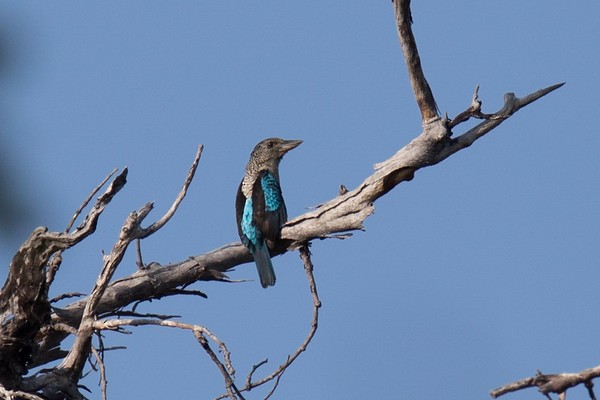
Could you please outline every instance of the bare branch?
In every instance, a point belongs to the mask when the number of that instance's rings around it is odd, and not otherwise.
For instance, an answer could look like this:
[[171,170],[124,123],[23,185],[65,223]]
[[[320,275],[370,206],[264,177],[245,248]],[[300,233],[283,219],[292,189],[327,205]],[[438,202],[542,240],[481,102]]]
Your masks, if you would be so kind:
[[118,311],[116,312],[112,312],[107,315],[99,315],[99,318],[117,317],[121,318],[124,317],[147,318],[155,318],[161,320],[167,320],[175,318],[180,318],[180,315],[159,314],[153,313],[140,313],[132,311]]
[[458,137],[444,152],[440,152],[440,161],[459,150],[468,147],[478,139],[499,125],[519,110],[527,105],[540,98],[563,86],[564,82],[544,88],[518,99],[513,92],[505,94],[504,99],[505,105],[495,113],[487,116],[487,119]]
[[69,222],[64,232],[68,233],[71,229],[76,220],[79,216],[83,210],[89,203],[91,200],[118,170],[118,168],[116,168],[111,171],[97,187],[93,189],[89,196],[86,198],[82,204],[76,211]]
[[102,354],[92,346],[91,348],[91,352],[97,361],[100,372],[100,381],[102,396],[102,400],[107,400],[107,386],[106,371]]
[[137,260],[136,264],[139,270],[140,269],[141,270],[145,268],[143,261],[141,249],[141,239],[137,238],[135,242],[136,242],[136,250]]
[[180,192],[172,205],[165,215],[157,221],[148,227],[144,229],[142,234],[138,238],[142,239],[151,235],[165,225],[175,213],[178,207],[185,197],[189,187],[193,179],[198,166],[203,149],[202,143],[198,148],[195,158],[182,187]]
[[268,363],[268,359],[265,359],[254,365],[252,367],[250,371],[247,376],[245,385],[247,386],[245,387],[249,387],[251,386],[252,378],[253,375],[259,368],[267,363]]
[[64,293],[53,298],[49,300],[49,303],[55,303],[67,298],[79,297],[83,297],[87,295],[85,293],[75,292],[67,292],[69,293]]
[[600,377],[600,365],[592,368],[586,369],[578,373],[542,374],[539,370],[534,377],[527,378],[505,385],[490,392],[491,397],[496,398],[508,393],[517,391],[536,386],[541,393],[545,395],[552,393],[560,394],[573,387],[581,384],[585,384],[592,399],[594,397],[592,379]]
[[398,32],[407,67],[410,81],[417,103],[421,113],[422,122],[425,124],[438,117],[437,106],[431,89],[422,70],[421,63],[415,39],[412,30],[412,19],[410,7],[410,0],[393,0]]
[[[76,220],[79,216],[83,210],[89,203],[91,200],[117,171],[118,169],[116,168],[108,174],[98,186],[94,188],[90,194],[76,211],[72,217],[64,231],[66,235],[71,229]],[[62,262],[62,252],[65,250],[58,250],[53,256],[47,270],[46,277],[47,287],[48,289],[53,282],[57,272]]]
[[45,400],[41,397],[30,393],[16,390],[7,390],[0,384],[0,398],[8,400],[16,399],[35,400]]
[[[273,395],[277,388],[283,375],[285,372],[285,370],[284,370],[276,377],[275,382],[273,386],[265,398],[265,400],[268,400]],[[288,359],[289,361],[289,356]]]
[[456,116],[455,118],[448,122],[449,129],[451,129],[459,124],[468,120],[473,117],[473,118],[484,119],[489,119],[493,116],[489,114],[483,114],[481,111],[481,107],[482,103],[478,95],[479,89],[479,85],[477,85],[474,92],[470,106],[464,111]]
[[[262,385],[276,378],[274,386],[268,394],[267,398],[271,396],[278,384],[280,377],[295,360],[299,357],[301,353],[305,351],[316,333],[318,326],[319,310],[321,306],[321,302],[319,298],[313,273],[313,265],[310,256],[310,252],[307,245],[300,248],[300,256],[303,261],[313,302],[313,313],[310,330],[302,344],[296,350],[293,354],[288,356],[285,362],[279,366],[276,370],[267,376],[257,381],[253,382],[251,380],[253,373],[261,366],[267,363],[267,359],[255,365],[250,372],[245,385],[240,391],[248,391],[254,388]],[[215,400],[222,399],[230,394],[225,394],[217,397]]]
[[194,330],[194,335],[203,348],[207,353],[211,359],[217,366],[224,378],[228,397],[233,400],[237,399],[236,394],[238,395],[240,399],[244,399],[244,398],[236,387],[233,379],[230,373],[211,348],[207,340],[201,331]]

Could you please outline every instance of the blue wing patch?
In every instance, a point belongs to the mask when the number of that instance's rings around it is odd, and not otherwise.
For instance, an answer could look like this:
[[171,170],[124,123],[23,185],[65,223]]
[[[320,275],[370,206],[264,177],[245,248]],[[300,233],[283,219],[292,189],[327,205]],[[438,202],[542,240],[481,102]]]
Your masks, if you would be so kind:
[[252,199],[250,198],[245,200],[245,202],[241,220],[241,230],[248,243],[243,243],[248,246],[250,243],[255,247],[259,241],[262,242],[262,235],[255,225],[253,221],[253,214]]
[[276,179],[271,173],[268,172],[263,174],[261,178],[261,186],[264,194],[265,202],[265,211],[275,211],[279,209],[283,203],[283,199],[281,189],[279,184]]

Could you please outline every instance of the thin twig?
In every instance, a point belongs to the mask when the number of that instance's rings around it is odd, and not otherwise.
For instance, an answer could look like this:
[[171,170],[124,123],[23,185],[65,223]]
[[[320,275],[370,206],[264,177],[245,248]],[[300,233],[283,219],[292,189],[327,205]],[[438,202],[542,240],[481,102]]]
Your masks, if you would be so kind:
[[[271,396],[279,381],[280,377],[294,361],[298,358],[301,353],[305,351],[316,333],[318,326],[319,310],[322,305],[318,295],[316,284],[313,273],[313,265],[310,256],[310,252],[306,244],[300,248],[300,256],[304,263],[304,267],[306,273],[313,302],[313,312],[310,331],[301,345],[296,350],[293,354],[288,356],[285,362],[278,367],[275,371],[262,379],[254,382],[250,382],[252,374],[261,366],[268,362],[265,360],[253,366],[245,385],[240,391],[248,391],[254,388],[262,385],[276,378],[274,387],[267,396]],[[215,400],[226,398],[228,394],[223,394],[215,398]]]
[[100,372],[100,383],[102,394],[102,399],[107,400],[107,383],[105,365],[104,366],[103,356],[98,352],[94,346],[92,346],[91,351],[97,361]]
[[141,239],[137,238],[139,239],[136,239],[136,249],[137,259],[136,264],[138,268],[138,270],[142,270],[145,269],[145,266],[143,262],[141,248]]
[[[265,398],[265,400],[268,400],[275,392],[278,386],[283,375],[287,369],[285,370],[283,370],[277,377],[273,386]],[[289,358],[288,356],[288,360],[289,362]]]
[[118,170],[118,168],[114,168],[112,172],[110,172],[98,186],[94,188],[90,194],[76,211],[65,229],[64,233],[68,233],[83,210],[88,205],[91,200]]
[[470,106],[464,111],[459,114],[454,118],[450,121],[448,121],[448,128],[451,129],[461,123],[465,122],[471,118],[484,119],[489,119],[493,118],[493,114],[485,114],[481,112],[482,103],[478,96],[479,90],[479,85],[477,85],[474,92]]
[[207,340],[204,336],[202,332],[198,330],[194,330],[193,333],[197,340],[215,364],[223,376],[225,381],[225,385],[227,392],[228,397],[233,400],[239,399],[235,395],[237,394],[241,400],[244,400],[244,398],[235,385],[234,381],[232,377],[227,370],[225,366],[219,359],[210,346]]
[[248,387],[251,385],[252,377],[255,371],[263,365],[267,363],[268,361],[268,359],[266,359],[252,366],[251,370],[250,371],[247,376],[245,386]]
[[198,148],[197,152],[192,165],[189,170],[188,174],[182,187],[176,199],[168,211],[157,221],[143,230],[143,234],[140,235],[140,239],[142,239],[149,236],[164,226],[175,213],[178,207],[186,195],[189,187],[193,179],[198,166],[203,149],[202,143]]
[[[65,234],[69,233],[73,225],[83,210],[88,205],[91,200],[118,170],[116,167],[110,174],[106,176],[100,184],[92,190],[92,191],[76,211],[67,225],[64,231]],[[49,262],[48,269],[46,275],[46,279],[48,289],[53,282],[62,262],[62,254],[63,250],[58,250],[52,257],[51,261]]]
[[98,318],[119,317],[119,318],[124,317],[147,318],[154,318],[162,320],[167,320],[175,318],[179,318],[182,316],[178,315],[159,314],[151,313],[139,313],[132,311],[123,310],[115,312],[113,311],[104,314],[100,314]]
[[153,300],[157,300],[172,296],[181,295],[185,295],[196,296],[204,298],[209,298],[206,294],[198,290],[194,290],[180,289],[174,288],[167,292],[162,294],[140,300],[134,303],[132,306],[131,312],[135,313],[138,306],[144,303],[148,302],[152,302]]
[[55,303],[64,299],[69,298],[78,297],[82,297],[86,295],[86,294],[78,292],[67,292],[69,293],[64,293],[53,298],[49,300],[49,303]]

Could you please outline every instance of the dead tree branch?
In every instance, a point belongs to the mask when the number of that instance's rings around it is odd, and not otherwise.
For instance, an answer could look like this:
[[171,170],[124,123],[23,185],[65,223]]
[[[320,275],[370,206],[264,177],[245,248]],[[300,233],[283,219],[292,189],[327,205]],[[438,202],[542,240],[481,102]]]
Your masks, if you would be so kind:
[[151,235],[164,226],[173,216],[186,195],[189,187],[195,175],[203,150],[203,145],[200,145],[195,156],[193,163],[189,170],[188,174],[180,191],[174,202],[170,208],[159,220],[142,230],[139,234],[139,239],[145,238]]
[[93,198],[104,186],[108,181],[119,169],[116,168],[108,174],[98,186],[94,188],[90,194],[76,211],[69,222],[64,232],[67,233],[71,230],[75,222],[85,208],[90,202]]
[[412,30],[412,16],[410,8],[410,0],[395,0],[394,5],[398,33],[402,49],[407,66],[410,82],[421,114],[421,118],[424,124],[429,122],[434,119],[438,118],[437,106],[431,89],[425,77],[422,67],[415,39]]
[[[56,350],[57,346],[49,343],[47,333],[66,335],[72,333],[70,329],[53,329],[65,322],[57,319],[52,325],[48,289],[60,264],[62,251],[76,244],[94,232],[99,216],[114,196],[126,183],[127,168],[117,176],[98,200],[81,225],[72,233],[68,233],[73,222],[88,202],[89,197],[75,214],[64,233],[49,232],[44,228],[38,228],[14,257],[7,281],[0,295],[1,334],[3,339],[0,343],[0,353],[8,362],[0,365],[0,380],[8,390],[25,385],[51,397],[61,393],[67,393],[73,398],[81,398],[77,385],[85,362],[91,351],[91,337],[96,328],[94,327],[99,305],[117,267],[120,263],[128,246],[132,241],[149,236],[162,227],[172,216],[183,199],[195,173],[202,150],[200,146],[185,182],[171,209],[156,223],[145,229],[141,228],[141,223],[153,208],[153,203],[148,203],[139,210],[130,214],[121,229],[119,237],[110,254],[105,256],[101,272],[82,310],[80,322],[71,326],[77,330],[75,342],[59,366],[47,374],[38,374],[24,382],[22,377],[36,360],[48,361],[48,357],[41,356],[45,351],[38,351],[44,349],[58,357],[65,352]],[[36,336],[43,331],[42,340],[36,340]],[[99,187],[92,192],[91,197],[98,191]],[[45,270],[50,266],[50,274]],[[57,256],[50,262],[52,255]]]
[[537,387],[540,392],[545,395],[549,395],[550,393],[563,394],[569,389],[578,385],[584,384],[588,390],[591,399],[595,400],[592,380],[596,378],[600,377],[600,366],[596,366],[576,373],[542,374],[539,370],[534,377],[527,378],[505,385],[490,392],[491,398],[497,398],[505,394],[521,390],[532,387]]
[[115,178],[106,190],[98,199],[82,224],[72,233],[48,232],[47,228],[36,228],[28,239],[21,247],[12,260],[6,282],[0,293],[0,335],[3,339],[0,343],[0,353],[5,361],[0,364],[0,381],[6,389],[10,390],[19,386],[23,376],[27,371],[29,362],[38,345],[36,338],[42,326],[49,323],[51,312],[47,294],[46,266],[53,254],[71,247],[80,242],[95,231],[98,219],[108,204],[126,183],[127,169]]
[[22,391],[14,390],[7,390],[0,385],[0,398],[10,400],[14,399],[35,400],[45,400],[43,398],[33,394]]
[[[104,186],[112,176],[119,170],[115,168],[110,174],[106,176],[102,182],[95,188],[92,191],[82,204],[76,211],[69,222],[64,232],[66,234],[71,230],[74,224],[77,219],[93,198]],[[62,252],[65,250],[59,250],[53,255],[49,264],[48,265],[48,269],[46,275],[46,285],[48,289],[53,282],[56,274],[62,262]]]
[[92,345],[91,350],[92,355],[95,357],[99,369],[100,375],[100,383],[102,395],[102,400],[107,400],[107,386],[106,371],[103,357],[103,353],[98,351]]

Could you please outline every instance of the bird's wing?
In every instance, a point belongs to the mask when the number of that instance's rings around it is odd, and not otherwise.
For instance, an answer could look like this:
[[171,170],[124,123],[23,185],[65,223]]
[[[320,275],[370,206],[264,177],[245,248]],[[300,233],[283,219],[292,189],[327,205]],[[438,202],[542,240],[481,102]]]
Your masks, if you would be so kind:
[[236,213],[236,218],[238,233],[244,243],[244,234],[242,230],[242,217],[246,199],[242,191],[242,184],[243,180],[241,181],[237,192],[235,205]]
[[259,228],[265,238],[273,241],[279,239],[281,227],[287,220],[287,212],[281,189],[278,180],[268,171],[263,171],[254,184],[252,194],[253,209],[255,225]]

